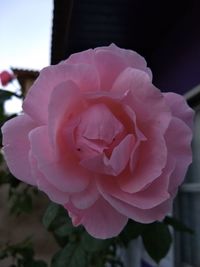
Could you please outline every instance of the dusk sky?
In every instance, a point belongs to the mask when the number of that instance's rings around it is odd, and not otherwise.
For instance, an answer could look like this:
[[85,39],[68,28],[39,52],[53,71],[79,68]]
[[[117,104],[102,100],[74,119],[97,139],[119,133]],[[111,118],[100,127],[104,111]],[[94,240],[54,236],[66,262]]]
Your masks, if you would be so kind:
[[[9,0],[3,1],[0,1],[0,71],[4,70],[8,70],[12,67],[16,68],[32,70],[39,70],[50,64],[51,33],[52,31],[53,7],[53,0]],[[21,111],[21,100],[14,97],[10,100],[6,101],[5,106],[7,112],[11,113]],[[14,83],[4,88],[7,90],[15,91],[19,85],[15,79]]]
[[39,70],[50,63],[50,57],[51,35],[53,11],[53,0],[36,0],[32,1],[22,0],[7,0],[5,1],[0,1],[0,70],[11,67]]

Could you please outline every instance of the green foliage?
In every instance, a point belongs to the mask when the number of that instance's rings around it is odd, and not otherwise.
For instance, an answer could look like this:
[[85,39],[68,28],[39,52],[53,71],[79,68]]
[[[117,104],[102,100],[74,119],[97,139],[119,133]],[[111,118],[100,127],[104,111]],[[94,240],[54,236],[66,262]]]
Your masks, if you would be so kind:
[[56,229],[55,230],[54,232],[57,237],[60,238],[64,238],[70,235],[74,231],[74,227],[69,223],[67,223],[62,225]]
[[117,249],[120,247],[126,247],[132,240],[141,236],[146,250],[155,262],[159,262],[169,251],[172,240],[168,225],[164,222],[157,222],[149,224],[142,224],[129,219],[129,221],[124,229],[118,237],[105,240],[96,239],[92,237],[85,231],[83,227],[73,227],[65,209],[59,205],[52,203],[48,206],[43,218],[43,224],[54,236],[61,248],[52,258],[52,267],[58,267],[67,266],[72,267],[97,266],[102,267],[109,263],[113,266],[124,266],[117,255]]
[[52,233],[55,239],[61,248],[52,258],[52,267],[60,267],[65,266],[74,267],[95,266],[103,267],[106,263],[111,262],[113,267],[122,266],[122,264],[116,255],[116,250],[117,248],[115,239],[110,239],[104,240],[96,239],[92,237],[85,231],[83,227],[74,227],[71,222],[71,220],[68,216],[66,210],[62,206],[52,203],[48,207],[44,215],[43,219],[43,223],[46,228]]
[[190,228],[181,222],[177,219],[173,217],[166,216],[164,220],[164,224],[165,222],[166,224],[171,226],[175,229],[174,230],[182,232],[186,232],[190,234],[194,234],[194,231]]
[[12,214],[19,215],[22,213],[30,213],[32,210],[33,206],[32,201],[32,197],[30,193],[28,191],[30,187],[28,186],[27,188],[27,185],[24,189],[19,191],[17,190],[13,190],[11,187],[9,194],[9,200],[10,211]]
[[122,232],[120,234],[118,238],[120,243],[121,240],[122,245],[127,246],[128,246],[129,242],[137,238],[142,235],[147,226],[146,224],[142,224],[134,221],[133,220],[129,220],[126,226]]
[[145,230],[142,234],[142,238],[143,240],[144,246],[148,253],[151,257],[154,261],[155,260],[158,264],[160,260],[166,256],[170,248],[172,240],[171,234],[167,225],[161,222],[157,222],[147,225],[147,226]]
[[0,186],[7,185],[8,191],[8,206],[11,214],[15,215],[19,215],[22,213],[29,213],[31,212],[33,207],[32,200],[33,195],[37,194],[37,189],[34,188],[21,182],[17,179],[10,173],[9,173],[7,169],[4,168],[0,173]]
[[83,249],[80,244],[80,242],[73,242],[69,243],[63,248],[58,252],[56,253],[52,259],[51,267],[63,267],[67,266],[70,267],[85,267],[87,266],[86,261],[86,255]]
[[[1,171],[0,174],[0,186],[2,185],[6,185],[4,184],[10,185],[11,188],[16,188],[20,183],[21,182],[17,179],[10,173],[5,169]],[[3,163],[4,160],[0,160],[0,163]],[[0,156],[1,157],[2,157],[1,153]]]
[[22,95],[19,95],[13,92],[1,89],[0,90],[0,104],[4,104],[5,101],[10,99],[12,96],[13,98],[13,96],[21,99],[22,97]]
[[83,247],[86,252],[91,253],[98,251],[103,251],[103,250],[108,248],[112,243],[113,240],[111,239],[103,240],[94,238],[88,234],[88,233],[84,231],[83,235],[82,233],[82,237],[81,242]]
[[14,267],[12,266],[21,267],[47,267],[47,264],[43,261],[34,259],[34,251],[30,239],[28,238],[21,242],[13,245],[9,244],[5,245],[4,247],[0,247],[0,261],[4,260],[9,258],[10,259],[12,263],[13,264],[8,267]]
[[42,221],[45,227],[45,228],[49,230],[51,227],[53,223],[58,215],[60,210],[60,206],[54,203],[50,203],[43,217]]
[[2,121],[7,118],[5,114],[4,107],[4,105],[5,101],[10,99],[13,95],[13,93],[2,89],[0,89],[0,120]]

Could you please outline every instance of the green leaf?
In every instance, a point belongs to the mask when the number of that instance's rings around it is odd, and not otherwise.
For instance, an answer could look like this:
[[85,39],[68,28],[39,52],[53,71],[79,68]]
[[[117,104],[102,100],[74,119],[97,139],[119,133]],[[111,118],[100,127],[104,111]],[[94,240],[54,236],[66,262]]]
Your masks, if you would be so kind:
[[176,231],[185,232],[187,232],[191,234],[194,234],[194,231],[190,228],[178,220],[176,218],[167,216],[166,218],[165,216],[164,223],[165,223],[172,226]]
[[0,260],[1,260],[7,257],[8,255],[8,253],[4,250],[2,251],[0,251]]
[[30,194],[26,191],[26,189],[21,192],[17,192],[16,190],[12,190],[10,187],[9,197],[10,201],[10,211],[13,215],[14,214],[18,215],[23,212],[28,213],[32,211],[32,198]]
[[20,242],[13,245],[14,244],[8,244],[3,248],[0,249],[2,250],[0,253],[0,260],[6,258],[10,259],[9,260],[9,262],[14,262],[17,264],[11,266],[22,267],[47,267],[47,264],[42,260],[35,260],[34,257],[35,254],[32,245],[31,240],[30,238],[26,238],[26,239]]
[[28,261],[33,258],[34,254],[34,252],[30,238],[27,238],[21,242],[14,245],[10,245],[7,247],[7,251],[11,256],[16,257],[18,255],[19,257],[19,255],[26,260],[28,260]]
[[24,257],[24,259],[29,260],[33,258],[34,256],[34,251],[32,247],[30,247],[26,246],[28,247],[23,247],[16,249],[16,254],[22,254],[20,255]]
[[146,224],[139,223],[132,220],[129,220],[126,226],[122,232],[120,233],[119,237],[120,241],[122,241],[125,246],[127,246],[129,242],[138,237],[143,233],[147,226]]
[[143,232],[142,237],[145,249],[146,249],[148,253],[155,262],[159,263],[160,260],[165,257],[169,250],[171,245],[172,239],[171,234],[167,225],[163,223],[159,222],[156,222],[151,224],[147,225],[146,230]]
[[22,211],[27,213],[31,211],[32,209],[33,204],[32,203],[32,197],[27,193],[23,195],[24,196],[20,198],[20,200],[19,204],[21,208]]
[[68,223],[69,224],[65,224],[56,229],[54,233],[56,234],[54,235],[61,237],[65,237],[71,234],[74,230],[74,229],[73,225]]
[[51,263],[51,267],[86,267],[86,256],[83,249],[80,245],[79,243],[69,243],[61,250],[55,254],[53,258]]
[[[71,219],[69,217],[67,212],[65,208],[60,205],[58,205],[58,208],[55,218],[53,219],[51,224],[49,230],[54,232],[54,231],[60,227],[65,224],[71,224]],[[56,203],[55,205],[57,205]]]
[[39,260],[33,260],[32,262],[28,262],[28,265],[23,266],[25,267],[48,267],[47,263],[43,262],[45,261]]
[[68,223],[66,223],[62,225],[57,228],[55,228],[55,225],[53,225],[55,229],[53,229],[53,233],[54,237],[56,240],[56,241],[60,247],[64,247],[68,241],[74,237],[73,233],[75,228],[74,228],[70,222]]
[[58,214],[59,212],[60,207],[59,205],[54,203],[50,203],[46,211],[45,212],[45,213],[42,220],[44,226],[49,230],[54,220]]
[[98,239],[96,239],[91,236],[86,232],[84,232],[82,236],[82,245],[85,251],[86,250],[88,252],[95,252],[103,250],[107,248],[111,243],[111,239],[104,240]]
[[0,174],[0,186],[4,184],[8,184],[9,182],[8,174],[4,173],[6,172],[1,171]]
[[4,103],[5,101],[9,99],[13,96],[16,96],[16,94],[12,92],[1,89],[0,92],[0,103]]
[[8,176],[7,177],[8,183],[9,183],[11,187],[16,188],[21,182],[10,173],[6,175]]

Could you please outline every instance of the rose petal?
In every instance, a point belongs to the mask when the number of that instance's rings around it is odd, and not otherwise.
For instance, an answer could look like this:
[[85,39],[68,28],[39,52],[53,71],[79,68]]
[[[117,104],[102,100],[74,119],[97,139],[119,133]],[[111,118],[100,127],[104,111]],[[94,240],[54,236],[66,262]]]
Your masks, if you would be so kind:
[[123,59],[111,51],[103,50],[96,50],[95,53],[95,64],[99,74],[101,84],[100,85],[101,90],[104,91],[111,90],[113,84],[115,80],[118,76],[127,66]]
[[86,64],[67,64],[63,62],[59,64],[45,68],[41,71],[40,75],[31,88],[28,93],[24,101],[23,106],[24,111],[29,114],[33,118],[34,118],[42,124],[47,123],[48,113],[48,106],[50,97],[53,91],[57,85],[63,82],[70,80],[77,84],[81,91],[88,91],[99,90],[99,80],[98,75],[94,67]]
[[134,128],[134,132],[136,137],[135,139],[136,139],[134,146],[131,152],[130,159],[130,169],[133,174],[133,172],[136,166],[138,160],[139,148],[140,145],[142,141],[143,142],[147,141],[147,139],[144,135],[140,130],[139,128],[138,128],[136,115],[134,111],[128,106],[124,105],[124,109],[128,115],[132,122]]
[[120,174],[125,168],[128,163],[130,157],[130,153],[134,144],[135,140],[133,135],[129,134],[120,142],[120,144],[115,147],[110,158],[107,157],[104,153],[98,155],[91,158],[81,160],[80,164],[89,170],[90,170],[96,173],[105,174],[116,176]]
[[37,162],[35,158],[33,156],[31,152],[30,151],[30,156],[29,156],[31,164],[31,171],[32,175],[35,179],[36,182],[37,180],[37,185],[39,189],[47,194],[51,201],[52,201],[59,204],[65,204],[68,202],[69,198],[69,194],[66,193],[59,190],[54,186],[46,180],[45,176],[41,173],[37,166]]
[[[127,67],[130,67],[142,70],[146,72],[149,76],[152,81],[152,73],[150,69],[148,67],[147,69],[147,64],[145,58],[140,55],[136,52],[128,49],[125,49],[117,47],[113,42],[110,46],[104,48],[105,50],[109,50],[108,49],[116,54],[116,56],[123,58],[123,59],[126,63]],[[97,48],[99,50],[103,48]]]
[[34,128],[37,127],[37,123],[34,122],[29,116],[25,115],[21,115],[8,121],[4,124],[2,128],[3,138],[3,144],[4,148],[3,149],[6,161],[11,173],[19,179],[27,183],[32,185],[36,185],[36,180],[32,177],[31,172],[28,153],[29,154],[30,145],[28,137],[29,132]]
[[94,205],[88,209],[81,212],[81,211],[76,209],[71,205],[65,205],[65,207],[69,212],[69,214],[72,218],[72,220],[75,225],[80,224],[82,224],[88,232],[90,234],[94,237],[104,239],[111,238],[118,235],[122,230],[126,224],[128,220],[129,219],[125,216],[121,215],[118,211],[112,208],[104,199],[101,198],[96,201]]
[[133,109],[136,114],[138,126],[141,131],[145,134],[146,130],[148,132],[149,127],[153,126],[158,128],[160,132],[164,133],[168,127],[171,117],[171,113],[169,108],[166,104],[165,100],[161,93],[157,88],[153,86],[149,77],[146,73],[140,70],[128,68],[122,72],[115,82],[112,88],[112,92],[121,93],[123,97],[123,103]]
[[171,175],[175,167],[175,163],[173,160],[169,159],[167,165],[163,171],[162,175],[153,182],[145,189],[136,193],[132,193],[132,194],[125,192],[120,189],[119,185],[116,180],[111,177],[106,176],[106,177],[99,176],[97,182],[98,187],[100,192],[105,192],[105,193],[114,197],[126,203],[138,208],[143,209],[149,209],[154,208],[154,207],[159,205],[165,201],[170,198],[170,196],[168,192],[169,181],[171,177]]
[[[134,193],[139,191],[143,189],[161,175],[162,171],[165,166],[167,162],[167,149],[164,137],[160,134],[158,130],[153,128],[149,130],[147,139],[145,142],[141,142],[137,149],[140,150],[137,152],[133,150],[134,155],[131,155],[130,167],[131,175],[123,177],[123,176],[119,177],[118,181],[122,190],[129,193]],[[137,157],[136,161],[133,157]]]
[[118,134],[123,131],[124,128],[121,122],[120,123],[106,106],[105,104],[97,104],[90,107],[84,112],[81,115],[81,121],[78,127],[77,132],[78,139],[80,135],[81,136],[87,138],[87,139],[102,140],[109,144],[111,143],[114,137]]
[[91,184],[83,191],[79,193],[74,193],[71,197],[71,201],[76,208],[81,209],[86,209],[93,205],[97,200],[99,197],[100,196],[96,186],[95,182],[91,182]]
[[120,143],[119,145],[118,145],[114,148],[112,153],[110,159],[106,159],[106,157],[104,163],[107,167],[107,165],[110,165],[114,171],[115,174],[118,175],[124,170],[128,163],[129,162],[130,154],[132,150],[135,143],[135,139],[134,135],[130,134],[128,134]]
[[177,118],[173,118],[170,124],[165,136],[168,149],[168,157],[172,157],[170,158],[176,163],[174,172],[173,172],[170,180],[169,191],[170,193],[175,194],[177,190],[177,188],[183,181],[185,177],[187,169],[189,165],[192,161],[192,149],[190,145],[192,140],[192,132],[190,128],[184,122]]
[[65,62],[64,60],[64,63],[77,64],[83,63],[84,64],[94,64],[94,51],[93,49],[89,49],[84,51],[83,51],[76,53],[75,53],[71,55],[70,56]]
[[117,93],[109,91],[95,91],[91,92],[85,92],[84,95],[85,98],[92,103],[101,103],[105,101],[100,101],[102,102],[98,101],[103,99],[103,100],[107,99],[105,100],[115,101],[119,101],[124,97],[119,93]]
[[192,129],[193,127],[194,109],[193,111],[187,104],[183,96],[173,93],[163,93],[163,95],[167,104],[170,108],[173,116],[177,117],[182,120]]
[[32,152],[38,163],[38,167],[45,177],[49,183],[53,185],[59,190],[63,192],[79,192],[84,190],[89,184],[90,174],[76,163],[70,162],[62,162],[62,159],[57,159],[49,141],[48,135],[48,131],[46,126],[41,126],[31,132],[30,135],[31,148]]
[[170,199],[155,207],[150,209],[143,209],[135,207],[120,200],[108,194],[103,191],[101,191],[101,193],[105,200],[109,202],[112,207],[125,216],[139,222],[144,223],[149,223],[153,222],[157,220],[162,220],[166,215],[166,214],[170,212],[172,208],[172,200]]
[[58,139],[60,138],[59,133],[59,129],[63,124],[63,127],[67,127],[67,123],[70,118],[80,111],[81,107],[80,93],[79,89],[75,83],[71,81],[67,81],[62,83],[55,87],[55,90],[52,92],[49,103],[48,120],[48,125],[50,141],[51,141],[54,148],[54,149],[58,149],[57,140]]
[[[123,101],[125,105],[134,110],[137,120],[137,127],[147,139],[147,141],[141,143],[131,156],[131,164],[130,166],[132,174],[132,180],[128,176],[125,178],[123,177],[118,180],[122,189],[130,193],[136,192],[140,190],[150,183],[155,179],[160,176],[167,160],[167,152],[165,142],[163,135],[168,127],[171,119],[171,112],[167,106],[164,98],[159,90],[152,85],[147,74],[142,71],[128,68],[118,78],[113,86],[112,90],[116,92],[121,92],[124,97]],[[145,102],[145,109],[144,105]]]
[[[122,102],[124,96],[114,92],[107,92],[103,91],[105,92],[100,92],[88,94],[84,94],[85,98],[86,96],[87,102],[91,105],[101,104],[103,103],[107,106],[115,118],[120,122],[121,122],[124,127],[126,132],[129,133],[133,133],[137,130],[136,136],[139,130],[137,126],[136,128],[136,119],[135,121],[136,116],[134,112],[130,107],[123,103]],[[131,110],[131,113],[128,112],[127,109]]]

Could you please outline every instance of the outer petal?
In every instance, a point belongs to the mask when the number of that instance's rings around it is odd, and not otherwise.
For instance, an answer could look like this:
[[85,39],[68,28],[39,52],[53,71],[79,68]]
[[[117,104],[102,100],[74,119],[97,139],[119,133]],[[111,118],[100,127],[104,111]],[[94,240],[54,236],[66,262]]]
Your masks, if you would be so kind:
[[82,63],[85,64],[94,64],[94,51],[93,49],[90,49],[76,53],[73,54],[65,61],[62,63],[78,64]]
[[103,191],[101,191],[101,193],[105,200],[109,202],[112,207],[125,216],[139,222],[144,223],[150,223],[157,220],[162,220],[165,216],[165,215],[171,211],[172,207],[172,200],[170,199],[155,207],[150,209],[143,209],[137,208],[118,199],[109,195]]
[[69,80],[67,81],[62,83],[56,86],[54,91],[52,92],[49,103],[48,110],[48,124],[49,136],[51,141],[54,148],[54,149],[58,149],[57,146],[58,146],[57,142],[60,137],[59,134],[59,129],[61,126],[61,124],[64,128],[66,123],[67,126],[67,122],[80,111],[82,107],[80,97],[80,93],[79,89],[75,83]]
[[119,212],[111,207],[104,199],[100,198],[93,206],[88,209],[81,212],[82,211],[75,209],[72,205],[68,204],[64,207],[68,210],[69,214],[72,218],[72,220],[75,225],[82,224],[91,235],[96,238],[106,239],[109,238],[116,236],[120,233],[125,226],[128,220],[128,218],[119,213]]
[[[146,60],[140,55],[136,52],[132,50],[127,49],[123,49],[118,47],[114,44],[113,43],[109,46],[102,49],[108,49],[113,52],[118,56],[122,57],[125,62],[126,62],[127,66],[127,67],[131,67],[133,68],[142,70],[146,72],[152,80],[152,75],[151,71],[147,66]],[[98,48],[96,49],[101,50],[102,48]]]
[[95,57],[95,64],[99,74],[101,85],[100,84],[101,90],[106,90],[106,91],[111,89],[113,84],[115,80],[122,71],[127,67],[126,63],[122,57],[116,56],[116,54],[111,51],[107,50],[103,50],[99,49],[100,50],[96,50]]
[[173,172],[170,180],[169,191],[169,192],[173,194],[177,192],[177,187],[182,183],[185,177],[187,169],[189,165],[192,161],[192,151],[191,147],[192,135],[192,131],[184,122],[177,118],[173,118],[170,124],[165,136],[167,144],[168,150],[168,156],[176,163],[174,172]]
[[30,136],[31,148],[33,154],[37,161],[39,170],[40,170],[48,181],[50,183],[55,186],[59,190],[65,192],[79,192],[84,190],[89,184],[90,174],[85,170],[77,164],[73,162],[62,161],[62,159],[57,159],[49,141],[47,127],[45,126],[41,126],[31,132]]
[[47,122],[48,112],[48,106],[50,97],[53,91],[57,85],[68,80],[71,80],[77,84],[81,91],[88,91],[99,90],[99,80],[98,75],[94,67],[84,64],[67,64],[62,62],[60,64],[48,67],[43,69],[40,73],[40,75],[29,91],[23,105],[24,110],[32,117],[39,121],[43,124]]
[[100,192],[105,192],[105,193],[114,197],[120,200],[137,208],[142,209],[151,209],[159,205],[165,201],[170,198],[170,194],[168,192],[169,181],[171,177],[172,172],[173,172],[175,167],[175,163],[173,160],[169,159],[169,160],[166,167],[163,171],[162,175],[149,185],[148,184],[147,188],[136,193],[132,193],[132,194],[125,192],[119,187],[119,185],[116,180],[111,176],[107,176],[105,177],[99,176],[97,184]]
[[[67,61],[67,63],[78,64],[82,63],[87,64],[91,64],[99,70],[101,81],[101,89],[110,90],[111,86],[115,79],[125,68],[130,67],[137,69],[144,70],[149,76],[152,80],[152,75],[151,71],[147,66],[145,59],[136,52],[131,50],[119,48],[115,44],[111,44],[111,45],[103,47],[99,47],[95,49],[91,49],[71,55]],[[112,66],[112,68],[109,67]]]
[[[150,69],[146,68],[146,63],[145,59],[135,52],[134,51],[122,49],[113,44],[109,46],[96,48],[95,50],[91,49],[77,53],[71,55],[67,61],[67,63],[78,64],[82,63],[87,64],[91,64],[98,71],[100,79],[101,87],[100,85],[102,91],[106,90],[110,90],[114,81],[119,74],[127,67],[132,67],[144,70],[148,70],[146,71],[151,74]],[[112,68],[109,67],[112,66]]]
[[[133,194],[127,193],[121,190],[114,182],[114,181],[105,182],[104,185],[100,185],[104,191],[106,187],[106,193],[111,195],[111,196],[115,197],[123,202],[140,209],[149,209],[153,208],[158,205],[170,198],[170,196],[168,192],[167,193],[167,188],[160,188],[162,187],[159,187],[163,185],[161,179],[157,179],[156,181],[151,184],[148,188],[140,192]],[[165,179],[165,176],[161,178]]]
[[111,90],[113,84],[116,79],[120,74],[122,72],[127,68],[130,67],[135,69],[139,69],[145,72],[151,81],[152,75],[150,70],[146,67],[146,62],[143,57],[139,56],[136,52],[128,50],[128,51],[119,48],[113,44],[111,46],[107,47],[102,47],[95,49],[95,63],[96,67],[98,70],[100,78],[101,84],[101,90]]
[[69,199],[69,195],[65,192],[63,192],[57,189],[55,186],[48,182],[44,175],[42,174],[38,168],[36,159],[33,156],[31,152],[30,155],[31,171],[32,175],[37,183],[38,188],[42,191],[46,193],[50,199],[51,200],[56,203],[61,204],[65,204],[67,203]]
[[173,93],[163,93],[163,95],[167,104],[170,108],[173,116],[177,117],[182,120],[191,128],[192,128],[193,124],[194,112],[187,104],[183,96]]
[[92,181],[90,185],[83,191],[79,193],[75,193],[71,195],[71,201],[74,205],[76,208],[81,209],[86,209],[93,205],[97,200],[99,197],[100,196],[96,186],[95,181]]
[[38,126],[29,116],[25,115],[21,115],[17,117],[8,121],[4,124],[2,128],[3,138],[3,146],[4,146],[3,150],[5,154],[5,158],[9,168],[13,175],[19,179],[23,181],[32,185],[36,185],[36,181],[32,176],[30,167],[29,158],[29,154],[30,146],[28,136],[30,131]]
[[140,70],[129,68],[125,69],[115,82],[111,90],[116,93],[120,93],[123,97],[122,103],[126,104],[132,108],[136,114],[137,122],[139,128],[144,134],[148,133],[150,126],[154,126],[158,128],[161,133],[164,133],[168,127],[169,123],[171,119],[171,113],[170,109],[166,104],[164,97],[158,89],[152,85],[151,81],[146,73]]
[[[149,129],[147,140],[145,142],[141,142],[136,151],[133,151],[134,155],[131,155],[130,167],[131,175],[129,175],[124,177],[122,176],[118,179],[121,189],[129,193],[134,193],[146,188],[146,187],[162,174],[163,169],[166,165],[167,161],[167,149],[164,137],[160,134],[158,129]],[[133,158],[136,157],[136,159]]]

